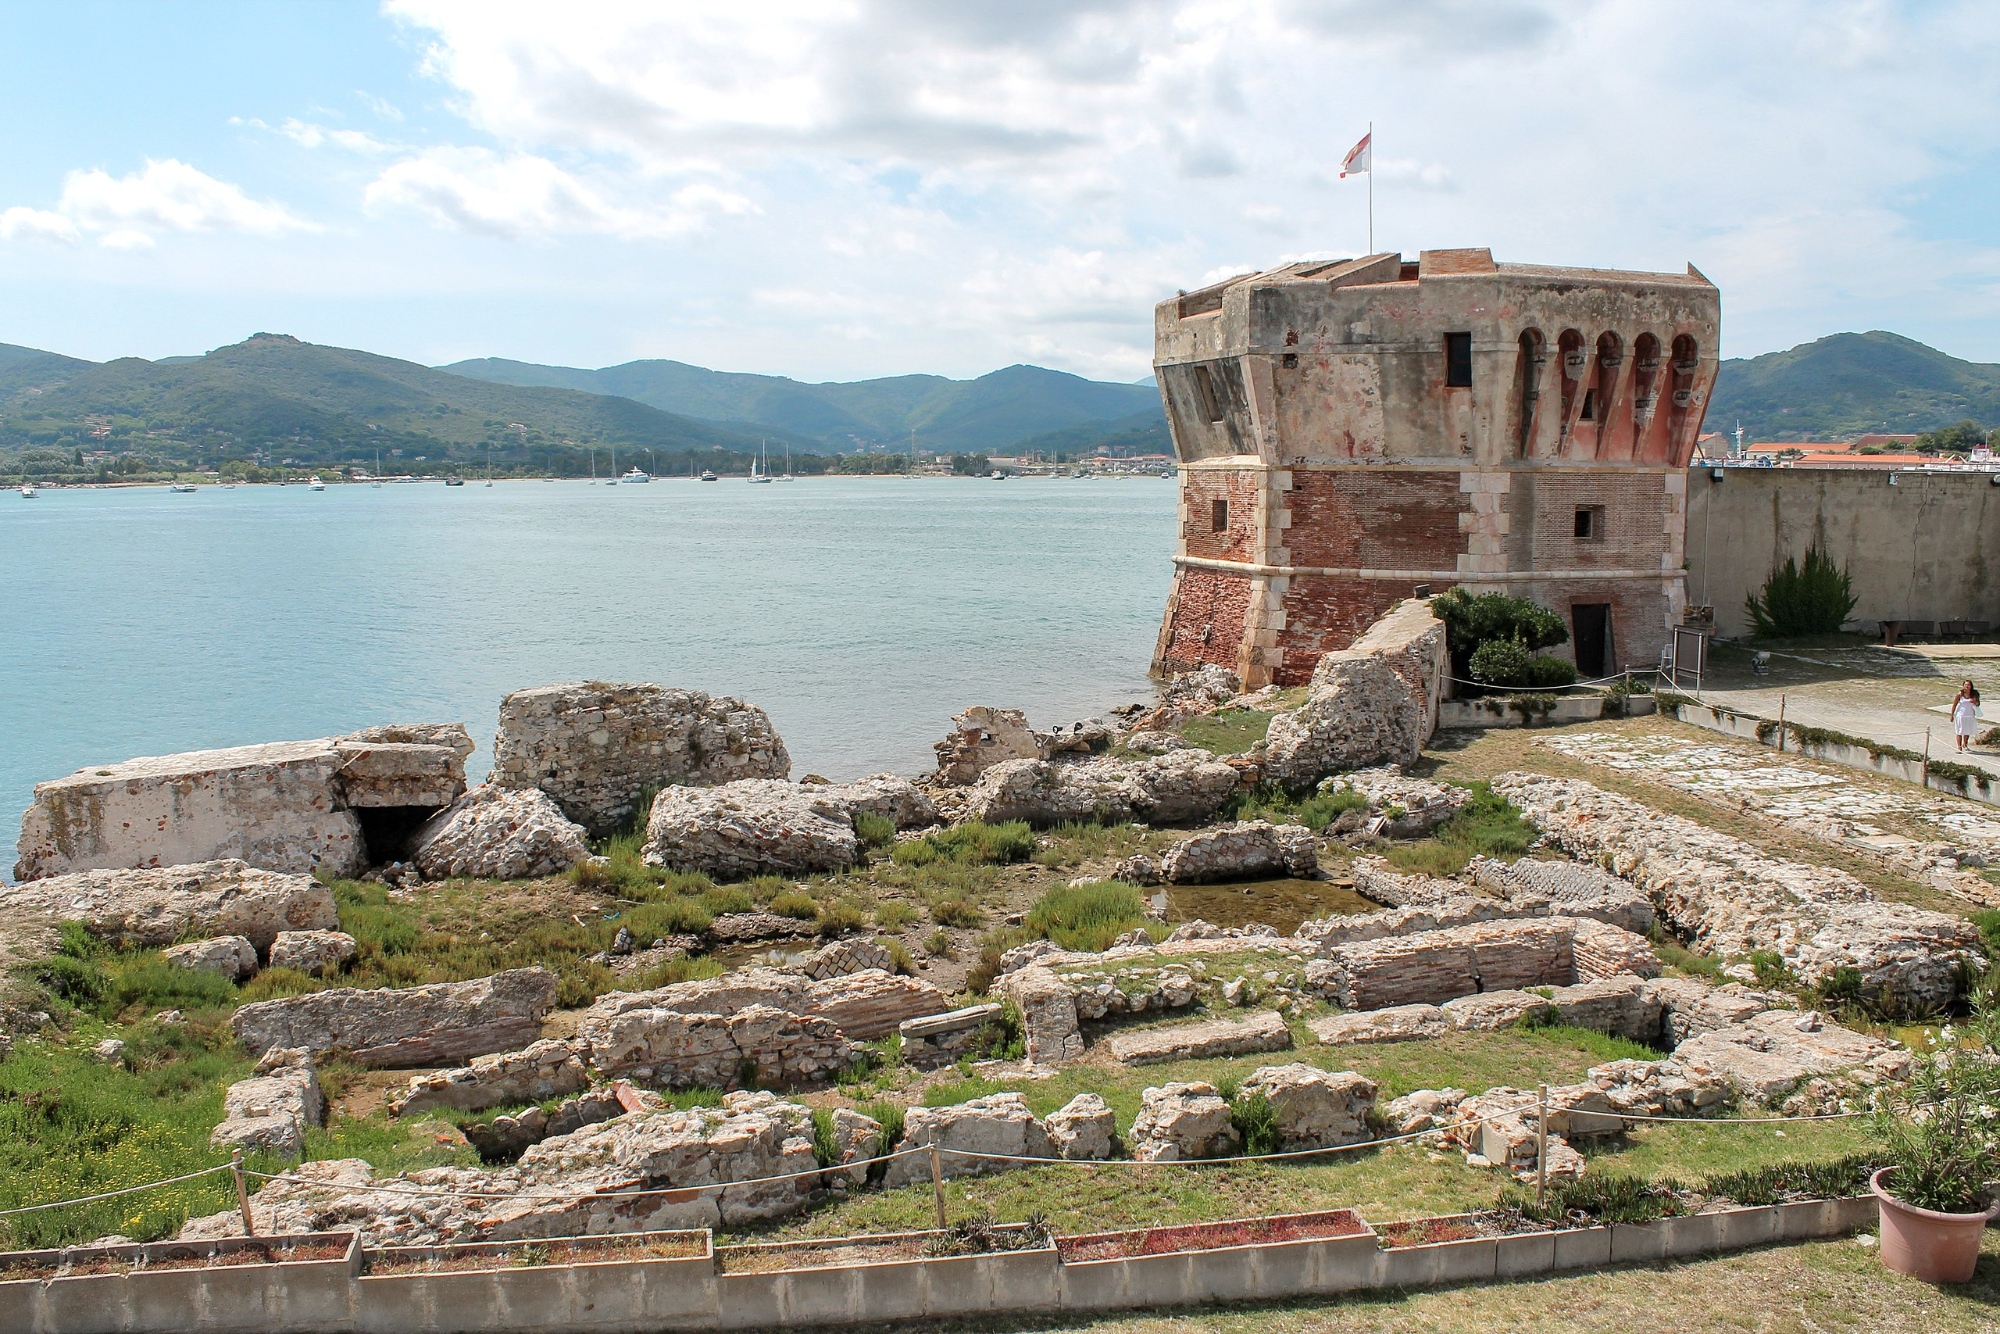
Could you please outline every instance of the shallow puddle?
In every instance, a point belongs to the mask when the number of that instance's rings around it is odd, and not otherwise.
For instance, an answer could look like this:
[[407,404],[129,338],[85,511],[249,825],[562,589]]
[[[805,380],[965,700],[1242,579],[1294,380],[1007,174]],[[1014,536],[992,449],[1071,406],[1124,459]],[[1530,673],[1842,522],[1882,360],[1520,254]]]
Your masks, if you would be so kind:
[[1351,887],[1322,880],[1276,879],[1197,885],[1169,885],[1152,895],[1153,907],[1165,910],[1167,922],[1177,924],[1198,919],[1222,927],[1238,927],[1258,923],[1269,924],[1289,936],[1304,921],[1322,917],[1380,911],[1380,906],[1361,897]]

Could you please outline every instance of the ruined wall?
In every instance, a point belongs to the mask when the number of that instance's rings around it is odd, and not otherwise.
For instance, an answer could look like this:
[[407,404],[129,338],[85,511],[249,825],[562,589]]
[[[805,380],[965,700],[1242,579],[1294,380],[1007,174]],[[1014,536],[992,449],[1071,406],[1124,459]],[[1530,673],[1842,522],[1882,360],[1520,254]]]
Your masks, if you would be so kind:
[[1900,473],[1893,487],[1883,469],[1727,468],[1718,482],[1709,468],[1688,469],[1688,601],[1714,606],[1718,632],[1726,636],[1747,635],[1752,627],[1743,603],[1787,557],[1800,558],[1815,541],[1849,571],[1857,600],[1849,623],[1871,633],[1881,620],[2000,622],[2000,489],[1989,474]]

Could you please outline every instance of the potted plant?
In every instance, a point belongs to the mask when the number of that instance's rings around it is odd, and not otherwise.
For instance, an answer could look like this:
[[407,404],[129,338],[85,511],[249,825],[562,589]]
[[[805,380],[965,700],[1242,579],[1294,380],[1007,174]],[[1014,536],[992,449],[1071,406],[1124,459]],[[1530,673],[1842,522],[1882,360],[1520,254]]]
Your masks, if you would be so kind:
[[[2000,1067],[1990,1051],[1951,1050],[1920,1056],[1908,1087],[1879,1099],[1869,1124],[1883,1144],[1885,1165],[1871,1176],[1871,1188],[1879,1204],[1881,1261],[1892,1270],[1931,1283],[1963,1283],[1973,1278],[1984,1228],[2000,1213],[1990,1185],[2000,1161],[1996,1116],[2000,1111]],[[1948,1044],[1954,1038],[1948,1025],[1940,1037]]]

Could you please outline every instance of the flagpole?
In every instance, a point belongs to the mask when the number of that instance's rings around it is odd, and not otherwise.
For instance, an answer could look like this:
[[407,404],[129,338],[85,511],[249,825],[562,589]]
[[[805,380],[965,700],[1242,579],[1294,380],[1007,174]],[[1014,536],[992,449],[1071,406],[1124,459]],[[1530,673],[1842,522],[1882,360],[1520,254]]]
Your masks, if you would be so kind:
[[1375,252],[1373,238],[1372,184],[1373,180],[1373,144],[1372,140],[1373,126],[1371,120],[1368,127],[1369,155],[1368,184],[1368,251],[1371,255]]

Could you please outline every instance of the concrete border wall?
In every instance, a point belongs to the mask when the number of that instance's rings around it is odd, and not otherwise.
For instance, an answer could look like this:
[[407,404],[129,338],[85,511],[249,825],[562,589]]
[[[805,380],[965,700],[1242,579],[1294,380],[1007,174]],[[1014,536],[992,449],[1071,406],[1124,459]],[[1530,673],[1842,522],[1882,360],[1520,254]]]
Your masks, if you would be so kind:
[[[177,1334],[181,1331],[256,1331],[260,1334],[366,1334],[393,1331],[537,1334],[550,1329],[620,1332],[868,1325],[921,1317],[1156,1308],[1514,1279],[1545,1273],[1681,1258],[1848,1234],[1876,1221],[1876,1200],[1864,1197],[1728,1210],[1653,1221],[1383,1249],[1372,1231],[1360,1235],[1063,1264],[1055,1248],[853,1266],[718,1274],[714,1256],[521,1267],[450,1273],[363,1276],[357,1233],[341,1259],[0,1282],[0,1329],[28,1334]],[[174,1246],[196,1254],[247,1242],[100,1248],[163,1256]],[[0,1265],[30,1262],[43,1252],[0,1256]],[[301,1238],[267,1238],[264,1245],[296,1244]]]
[[1731,638],[1751,630],[1744,602],[1788,556],[1802,560],[1807,546],[1816,543],[1851,574],[1857,602],[1849,622],[1871,633],[1881,620],[2000,622],[2000,585],[1987,565],[2000,545],[2000,474],[1898,472],[1892,487],[1889,470],[1876,468],[1724,468],[1719,482],[1708,467],[1695,467],[1688,472],[1686,538],[1688,603],[1713,605],[1718,632]]
[[1437,714],[1437,730],[1473,730],[1527,726],[1552,726],[1570,723],[1651,715],[1656,711],[1656,702],[1651,695],[1631,695],[1624,698],[1622,709],[1610,696],[1591,694],[1556,698],[1547,712],[1515,707],[1509,703],[1510,696],[1486,696],[1475,699],[1453,699],[1442,701]]

